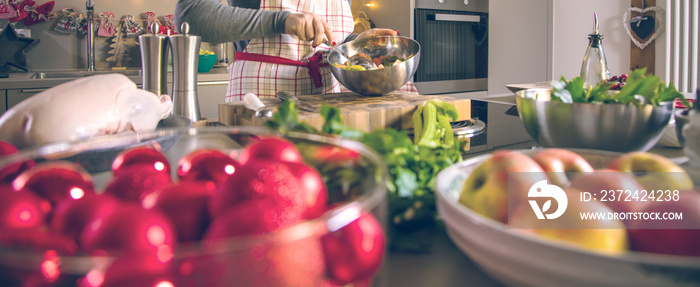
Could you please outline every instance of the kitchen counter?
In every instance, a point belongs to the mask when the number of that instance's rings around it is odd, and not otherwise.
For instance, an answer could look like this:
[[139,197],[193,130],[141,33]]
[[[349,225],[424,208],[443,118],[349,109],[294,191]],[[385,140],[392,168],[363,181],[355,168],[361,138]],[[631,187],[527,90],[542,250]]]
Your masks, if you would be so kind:
[[448,236],[444,228],[440,226],[436,228],[429,239],[433,245],[428,252],[418,253],[395,251],[389,251],[381,274],[377,280],[377,285],[382,287],[401,286],[418,286],[451,287],[469,286],[480,287],[505,286],[481,270],[479,266],[454,245]]
[[[26,73],[9,73],[9,77],[0,79],[0,114],[22,101],[38,93],[55,86],[78,78],[75,77],[69,78],[31,79],[36,72],[53,72],[70,71],[74,72],[80,70],[52,70],[50,71],[34,71]],[[229,76],[225,67],[217,67],[206,73],[198,73],[197,78],[198,93],[200,110],[203,117],[210,119],[218,118],[218,104],[224,102]],[[131,80],[140,86],[143,80],[142,76],[128,76]],[[168,81],[172,87],[172,73],[168,73]],[[97,71],[105,71],[101,69]]]
[[[47,88],[75,79],[76,78],[62,78],[40,79],[32,79],[31,76],[38,72],[50,72],[61,71],[59,70],[52,70],[50,71],[35,71],[24,73],[9,73],[9,77],[0,79],[0,89],[24,89]],[[223,82],[228,83],[228,73],[225,67],[216,67],[207,73],[199,73],[197,76],[197,82]],[[142,76],[130,76],[129,78],[138,85],[140,85],[142,81]],[[169,82],[172,82],[172,74],[169,72]],[[73,72],[77,70],[69,70]]]

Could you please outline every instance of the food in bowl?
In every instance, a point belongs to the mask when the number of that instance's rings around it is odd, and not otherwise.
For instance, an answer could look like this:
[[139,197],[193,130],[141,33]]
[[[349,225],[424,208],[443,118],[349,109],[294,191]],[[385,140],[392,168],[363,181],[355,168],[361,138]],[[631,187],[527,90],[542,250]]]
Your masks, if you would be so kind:
[[[410,80],[415,72],[420,60],[421,45],[412,38],[398,36],[377,36],[353,40],[336,47],[347,55],[356,55],[363,53],[371,58],[379,58],[383,56],[387,58],[394,57],[406,59],[389,67],[364,71],[352,69],[345,69],[330,64],[330,68],[333,75],[344,87],[358,94],[372,96],[378,96],[396,91]],[[328,62],[342,65],[348,60],[334,50],[328,54]]]
[[[665,248],[674,248],[685,256],[670,255],[647,249],[637,243],[640,234],[633,234],[630,222],[623,222],[625,229],[605,228],[593,228],[604,232],[596,234],[598,240],[610,240],[621,242],[626,237],[628,249],[616,252],[601,252],[599,248],[604,245],[599,241],[598,250],[558,238],[542,236],[531,229],[515,227],[480,214],[460,203],[460,197],[466,182],[473,172],[494,155],[488,154],[467,159],[444,170],[437,176],[437,203],[439,214],[445,223],[447,232],[452,241],[481,268],[496,279],[508,285],[521,286],[558,286],[567,285],[590,286],[697,286],[700,282],[700,258],[680,248],[693,249],[696,245],[685,240],[696,237],[697,229],[675,229],[686,235],[660,239],[666,230],[654,229],[644,229],[657,234],[645,238],[647,244],[656,240]],[[581,149],[572,150],[589,162],[596,170],[592,175],[615,174],[618,180],[624,178],[617,172],[599,172],[623,154],[613,152]],[[541,211],[548,199],[552,201],[551,207],[543,214],[550,214],[556,211],[558,205],[553,198],[538,198],[533,197]],[[569,225],[558,234],[554,230],[549,234],[564,237],[579,232]],[[512,151],[532,157],[545,149]],[[646,202],[650,204],[638,206],[638,211],[653,205],[663,206],[671,202]],[[609,209],[616,209],[601,200],[600,194],[597,201],[593,200],[587,202],[598,206],[602,203]],[[527,201],[523,204],[531,217],[535,212]],[[583,234],[577,240],[590,239],[595,233]],[[688,205],[698,208],[691,196],[687,196]],[[698,172],[687,170],[696,179]],[[568,201],[581,200],[573,195]],[[585,175],[579,174],[571,179],[575,180]],[[669,221],[658,221],[668,225]],[[691,211],[690,216],[695,218]]]
[[[20,174],[1,194],[25,210],[5,209],[4,219],[19,218],[16,222],[24,227],[0,225],[0,272],[7,286],[19,285],[27,280],[85,286],[127,286],[135,283],[153,285],[163,282],[176,286],[187,285],[229,286],[235,284],[258,286],[345,284],[370,280],[380,266],[384,252],[383,220],[377,220],[373,212],[382,213],[386,170],[373,152],[358,144],[314,135],[294,134],[285,137],[270,130],[255,128],[210,128],[172,129],[128,137],[110,137],[25,151],[0,159],[0,167],[30,158],[37,164]],[[135,141],[146,145],[126,149],[114,159],[114,171],[88,174],[77,163],[63,160],[61,151],[81,152],[110,145],[130,147]],[[316,151],[324,146],[357,152],[356,161],[339,163],[316,159]],[[156,138],[177,136],[177,141],[169,150],[156,150],[163,155],[159,157],[148,144],[157,145]],[[48,198],[24,188],[30,183],[32,190],[64,182],[57,196]],[[55,165],[59,162],[63,171],[37,176],[32,169]],[[338,174],[356,174],[355,180],[325,182],[324,178]],[[106,190],[121,177],[128,177],[127,183],[113,189]],[[85,185],[67,174],[79,174],[93,185]],[[10,259],[18,256],[25,258],[20,262]]]
[[[632,71],[628,76],[623,75],[619,78],[624,82],[608,81],[604,81],[593,87],[585,85],[581,77],[576,77],[568,82],[563,76],[560,81],[556,81],[552,83],[553,88],[552,95],[553,100],[565,103],[592,103],[611,104],[609,103],[644,105],[649,104],[657,106],[680,99],[683,103],[687,103],[682,93],[678,92],[672,84],[667,86],[663,83],[659,77],[654,75],[646,75],[646,67]],[[610,91],[616,89],[616,85],[619,91]],[[621,87],[619,83],[625,83]]]
[[[390,67],[394,65],[400,64],[401,62],[405,62],[407,59],[394,56],[387,57],[383,55],[374,58],[370,57],[363,53],[360,53],[359,56],[367,58],[371,60],[377,67],[376,69],[382,69],[386,67]],[[342,64],[335,63],[332,65],[340,69],[358,71],[364,71],[368,69],[360,65],[352,65],[348,60]],[[409,55],[409,59],[414,55]]]
[[[610,214],[614,212],[635,213],[666,201],[680,201],[681,191],[696,195],[691,177],[684,169],[664,156],[643,152],[631,152],[615,156],[603,169],[594,170],[584,157],[569,150],[551,148],[537,150],[527,154],[511,150],[499,150],[483,161],[471,172],[464,184],[459,199],[460,203],[480,214],[518,229],[530,231],[550,238],[562,239],[594,250],[616,254],[627,250],[627,236],[624,224],[638,224],[639,220],[611,218],[607,220],[581,220],[580,213],[593,213]],[[541,209],[542,214],[533,211],[533,197],[550,198]],[[688,250],[692,247],[668,241],[668,250]],[[558,197],[555,192],[542,196],[537,195],[550,188],[558,189],[564,197]],[[557,203],[556,211],[547,212],[552,203],[551,198]],[[585,194],[600,200],[583,200]],[[691,208],[700,215],[700,205]],[[566,181],[554,180],[560,177],[572,178]],[[700,228],[700,216],[695,224]],[[544,215],[549,221],[542,221]],[[668,199],[661,198],[668,195]]]
[[199,51],[199,55],[215,55],[215,53],[213,51],[201,49]]
[[526,130],[536,142],[544,147],[579,148],[597,149],[622,152],[637,151],[645,151],[654,146],[662,135],[672,116],[674,107],[674,100],[679,99],[686,103],[684,96],[671,85],[667,86],[656,76],[644,74],[646,69],[631,71],[620,91],[609,89],[617,84],[610,82],[603,82],[594,87],[585,87],[582,78],[577,77],[569,81],[563,79],[552,83],[553,89],[529,89],[516,92],[516,105]]

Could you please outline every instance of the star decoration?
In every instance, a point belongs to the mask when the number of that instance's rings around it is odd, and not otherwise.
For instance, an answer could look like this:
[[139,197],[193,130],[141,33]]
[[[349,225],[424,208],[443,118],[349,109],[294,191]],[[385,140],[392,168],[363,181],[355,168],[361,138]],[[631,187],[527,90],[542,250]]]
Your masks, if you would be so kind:
[[12,25],[8,24],[0,33],[0,47],[2,47],[0,54],[0,72],[6,72],[10,70],[10,65],[26,72],[29,70],[26,61],[25,54],[36,45],[40,42],[40,40],[31,38],[19,37]]

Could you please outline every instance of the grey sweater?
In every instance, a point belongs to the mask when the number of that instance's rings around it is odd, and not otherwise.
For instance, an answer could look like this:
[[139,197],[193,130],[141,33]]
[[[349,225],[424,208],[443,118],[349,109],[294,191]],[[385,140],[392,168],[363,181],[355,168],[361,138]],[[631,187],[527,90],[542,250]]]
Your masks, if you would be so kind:
[[[203,41],[213,43],[233,42],[237,51],[243,51],[249,39],[284,33],[285,29],[285,21],[290,11],[267,11],[259,9],[260,0],[227,0],[230,6],[222,5],[219,0],[178,0],[175,9],[174,18],[179,33],[179,28],[182,22],[188,22],[190,29],[190,33],[201,36]],[[354,39],[356,35],[352,35],[343,42]]]

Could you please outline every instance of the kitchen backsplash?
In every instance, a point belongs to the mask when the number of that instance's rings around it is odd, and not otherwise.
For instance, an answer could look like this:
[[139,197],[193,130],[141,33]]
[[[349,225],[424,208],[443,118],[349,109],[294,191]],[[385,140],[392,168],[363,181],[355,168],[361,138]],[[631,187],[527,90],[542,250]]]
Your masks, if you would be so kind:
[[[23,22],[19,21],[15,23],[15,29],[31,29],[31,38],[40,39],[40,43],[29,51],[26,55],[28,65],[32,71],[37,71],[86,68],[86,36],[79,34],[74,34],[56,31],[55,27],[62,18],[62,11],[66,8],[73,8],[76,12],[85,16],[86,6],[86,0],[57,0],[52,11],[58,14],[55,18],[26,27]],[[146,12],[153,12],[159,20],[168,15],[173,15],[176,1],[168,0],[132,0],[108,1],[94,0],[94,6],[95,18],[99,20],[98,15],[104,12],[110,12],[114,14],[114,24],[119,25],[123,16],[130,15],[145,29],[146,23]],[[112,38],[95,36],[96,69],[102,69],[111,67],[115,64],[105,60],[110,56]],[[121,64],[126,67],[140,67],[140,50],[136,44],[137,38],[126,38],[127,55],[132,59]],[[49,1],[41,0],[35,0],[37,6]],[[0,20],[0,26],[5,27],[7,20]]]

